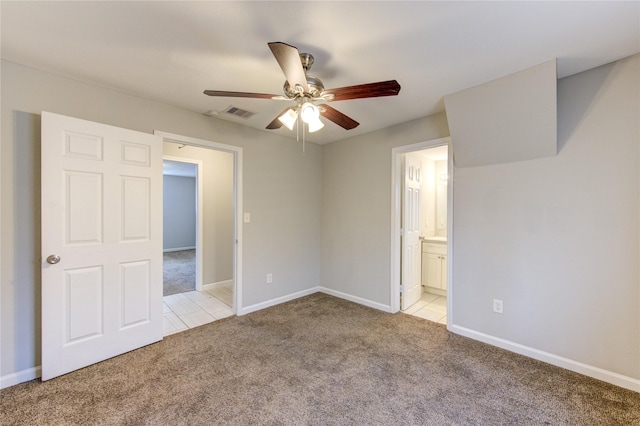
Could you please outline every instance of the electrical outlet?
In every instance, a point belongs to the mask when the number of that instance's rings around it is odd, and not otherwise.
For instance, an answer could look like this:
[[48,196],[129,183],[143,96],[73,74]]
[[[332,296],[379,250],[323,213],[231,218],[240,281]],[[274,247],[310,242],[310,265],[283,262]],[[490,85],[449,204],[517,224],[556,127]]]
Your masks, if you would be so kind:
[[266,275],[266,282],[267,284],[271,284],[273,282],[273,278],[271,273],[270,273]]
[[493,299],[493,312],[501,314],[503,314],[503,301],[499,299]]

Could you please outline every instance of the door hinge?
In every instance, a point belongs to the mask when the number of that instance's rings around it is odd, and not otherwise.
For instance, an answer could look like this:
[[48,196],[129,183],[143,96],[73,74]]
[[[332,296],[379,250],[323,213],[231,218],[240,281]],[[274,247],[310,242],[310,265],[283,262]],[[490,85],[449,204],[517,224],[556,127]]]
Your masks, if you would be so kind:
[[404,291],[404,285],[400,285],[400,286],[399,290],[400,288],[400,293],[403,293]]

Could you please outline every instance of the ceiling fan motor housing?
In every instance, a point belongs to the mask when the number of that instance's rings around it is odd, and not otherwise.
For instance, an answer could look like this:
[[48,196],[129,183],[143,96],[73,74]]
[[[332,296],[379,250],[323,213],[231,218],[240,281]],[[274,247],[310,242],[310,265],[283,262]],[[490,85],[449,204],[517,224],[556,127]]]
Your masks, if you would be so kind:
[[300,87],[292,87],[287,80],[285,81],[283,89],[286,96],[291,99],[295,99],[299,97],[317,98],[321,96],[322,92],[324,92],[324,86],[322,81],[318,78],[313,76],[307,75],[308,91],[306,92]]
[[313,98],[320,97],[324,89],[324,84],[319,78],[307,74],[314,62],[314,57],[308,53],[300,53],[299,56],[307,79],[308,91],[305,92],[301,87],[291,87],[288,81],[285,81],[283,89],[286,96],[291,99],[295,99],[300,97]]

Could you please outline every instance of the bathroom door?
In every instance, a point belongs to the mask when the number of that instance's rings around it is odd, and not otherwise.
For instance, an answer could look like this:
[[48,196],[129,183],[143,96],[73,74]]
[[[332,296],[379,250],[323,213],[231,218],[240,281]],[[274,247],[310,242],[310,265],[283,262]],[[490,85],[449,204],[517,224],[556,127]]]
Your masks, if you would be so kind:
[[420,222],[420,207],[422,172],[421,159],[406,153],[404,161],[403,197],[402,202],[402,250],[401,257],[402,261],[401,278],[402,287],[401,308],[403,311],[421,299],[422,294],[421,279],[421,263]]

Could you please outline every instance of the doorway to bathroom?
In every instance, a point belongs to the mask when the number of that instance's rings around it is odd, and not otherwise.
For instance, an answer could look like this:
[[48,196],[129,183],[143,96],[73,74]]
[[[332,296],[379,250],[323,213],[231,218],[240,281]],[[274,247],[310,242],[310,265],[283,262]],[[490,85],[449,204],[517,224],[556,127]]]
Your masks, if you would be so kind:
[[449,154],[449,137],[392,149],[392,182],[393,198],[392,215],[391,304],[392,312],[399,311],[446,325],[451,314],[450,303],[450,277],[452,224],[450,218],[452,214],[452,160]]

